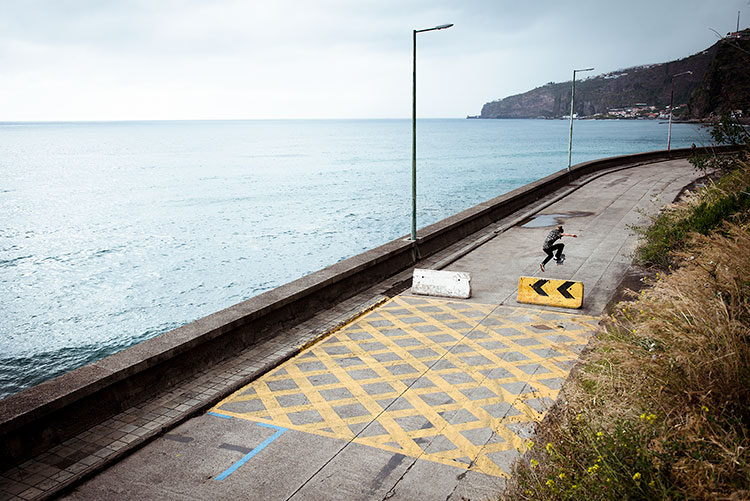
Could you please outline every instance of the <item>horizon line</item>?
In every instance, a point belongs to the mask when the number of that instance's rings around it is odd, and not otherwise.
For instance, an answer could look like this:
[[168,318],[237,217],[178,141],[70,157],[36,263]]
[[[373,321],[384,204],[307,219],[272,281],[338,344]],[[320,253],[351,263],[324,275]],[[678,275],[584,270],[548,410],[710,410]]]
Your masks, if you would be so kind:
[[[34,124],[87,123],[117,123],[140,122],[219,122],[262,121],[334,121],[357,120],[411,120],[411,117],[350,117],[348,118],[173,118],[121,119],[39,119],[17,120],[0,120],[0,124],[6,125],[11,124]],[[434,120],[457,119],[463,120],[471,115],[460,117],[455,116],[435,117],[420,117],[416,120]]]

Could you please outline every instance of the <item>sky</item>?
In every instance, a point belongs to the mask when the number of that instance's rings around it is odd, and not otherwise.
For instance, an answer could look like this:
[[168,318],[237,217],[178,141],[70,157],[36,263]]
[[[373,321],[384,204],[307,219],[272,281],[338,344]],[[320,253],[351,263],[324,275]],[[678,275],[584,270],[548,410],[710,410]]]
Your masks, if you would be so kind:
[[419,118],[456,117],[479,114],[484,103],[523,92],[550,82],[570,81],[573,68],[595,67],[594,74],[686,57],[714,44],[720,35],[735,30],[739,10],[741,30],[750,23],[750,0],[228,0],[0,0],[0,121],[373,118],[409,118],[412,112],[412,31],[453,22],[451,29],[421,33],[417,37],[418,114]]

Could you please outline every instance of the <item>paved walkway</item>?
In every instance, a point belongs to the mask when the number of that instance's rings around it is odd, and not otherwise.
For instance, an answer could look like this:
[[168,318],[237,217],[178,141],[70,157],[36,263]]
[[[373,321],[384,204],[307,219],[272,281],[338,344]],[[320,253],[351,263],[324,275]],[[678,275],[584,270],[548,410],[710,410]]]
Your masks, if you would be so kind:
[[394,299],[341,330],[224,400],[212,412],[375,447],[386,451],[497,476],[504,476],[534,421],[538,421],[554,401],[570,367],[575,362],[599,319],[595,318],[538,310],[402,296]]
[[[472,273],[473,298],[465,301],[399,295],[387,300],[386,290],[410,275],[408,271],[320,316],[137,407],[0,476],[0,499],[30,499],[42,497],[109,463],[136,444],[169,430],[162,436],[71,492],[70,499],[134,498],[201,499],[233,497],[267,499],[472,499],[495,496],[511,464],[553,400],[629,265],[636,238],[628,228],[673,199],[697,175],[686,161],[669,161],[582,179],[575,191],[558,200],[552,195],[527,211],[542,211],[525,221],[521,214],[510,217],[419,265]],[[586,286],[583,310],[575,311],[516,304],[515,296],[519,275],[582,280]],[[564,266],[549,266],[543,276],[538,267],[544,235],[559,221],[579,239],[565,239],[567,260]],[[206,404],[229,389],[237,390],[205,413]],[[333,328],[333,333],[304,350],[298,349]],[[352,321],[345,321],[372,304],[375,308]]]

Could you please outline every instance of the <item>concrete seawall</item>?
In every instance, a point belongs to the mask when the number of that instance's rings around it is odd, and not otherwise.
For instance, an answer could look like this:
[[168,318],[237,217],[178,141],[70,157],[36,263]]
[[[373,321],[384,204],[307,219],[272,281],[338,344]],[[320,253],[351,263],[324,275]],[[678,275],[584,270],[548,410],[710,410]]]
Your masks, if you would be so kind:
[[[584,176],[604,170],[645,164],[668,159],[666,150],[611,158],[578,164],[569,173],[563,170],[419,230],[416,244],[404,238],[395,240],[228,308],[7,398],[0,404],[0,466],[7,467],[20,462],[151,396],[156,392],[220,361],[261,340],[274,336],[284,329],[304,321],[315,314],[413,265],[419,260],[442,250],[467,236]],[[691,149],[672,150],[670,158],[685,158],[691,154]]]

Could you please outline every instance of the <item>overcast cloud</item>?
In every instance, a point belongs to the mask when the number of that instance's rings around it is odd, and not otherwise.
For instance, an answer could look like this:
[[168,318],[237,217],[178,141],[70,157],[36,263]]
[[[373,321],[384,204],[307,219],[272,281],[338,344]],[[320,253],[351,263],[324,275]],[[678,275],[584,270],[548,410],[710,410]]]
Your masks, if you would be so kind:
[[748,26],[750,7],[748,0],[605,0],[521,2],[517,0],[272,0],[0,0],[0,120],[256,119],[273,118],[397,118],[411,116],[412,30],[453,22],[453,29],[418,34],[418,111],[420,117],[460,117],[479,113],[484,102],[523,92],[549,81],[569,81],[572,69],[593,66],[596,74],[641,64],[662,62],[687,56],[712,45],[718,38],[711,28],[723,34],[736,28],[737,12],[741,10],[741,29]]

